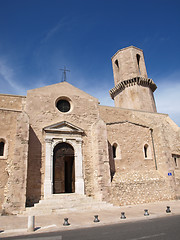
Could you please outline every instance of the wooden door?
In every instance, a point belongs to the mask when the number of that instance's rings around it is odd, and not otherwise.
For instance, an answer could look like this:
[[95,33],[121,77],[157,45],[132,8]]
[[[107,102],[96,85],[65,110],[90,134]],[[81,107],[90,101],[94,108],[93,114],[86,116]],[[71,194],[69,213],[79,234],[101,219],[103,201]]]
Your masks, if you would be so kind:
[[71,145],[65,143],[61,143],[56,146],[54,150],[53,163],[53,192],[54,194],[65,193],[71,193],[75,192],[75,177],[74,150]]

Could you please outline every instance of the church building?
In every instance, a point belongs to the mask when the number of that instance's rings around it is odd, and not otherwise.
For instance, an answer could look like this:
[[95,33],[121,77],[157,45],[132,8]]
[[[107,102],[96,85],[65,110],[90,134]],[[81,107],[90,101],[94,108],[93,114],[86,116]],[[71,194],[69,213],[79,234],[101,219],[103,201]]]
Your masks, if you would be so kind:
[[27,91],[27,96],[0,94],[0,211],[10,213],[20,213],[28,206],[33,206],[41,200],[57,195],[70,194],[83,195],[118,206],[174,199],[180,198],[180,129],[170,118],[167,114],[157,113],[155,101],[153,94],[157,87],[153,80],[148,78],[142,49],[131,46],[116,52],[112,58],[112,63],[114,78],[114,86],[109,92],[111,97],[114,101],[116,107],[100,106],[98,99],[75,87],[67,82],[63,82]]

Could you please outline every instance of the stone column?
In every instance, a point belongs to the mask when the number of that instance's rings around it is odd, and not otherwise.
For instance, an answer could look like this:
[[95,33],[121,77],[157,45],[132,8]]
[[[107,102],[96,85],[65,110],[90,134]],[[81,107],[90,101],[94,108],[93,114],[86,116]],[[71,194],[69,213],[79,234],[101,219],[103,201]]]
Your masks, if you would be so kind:
[[53,167],[52,167],[53,165],[52,160],[53,162],[52,149],[52,139],[45,139],[46,145],[46,149],[45,166],[45,171],[44,188],[44,197],[48,197],[46,196],[53,194]]
[[83,168],[83,164],[82,147],[82,140],[80,139],[76,139],[75,156],[75,193],[80,194],[84,194],[84,185]]

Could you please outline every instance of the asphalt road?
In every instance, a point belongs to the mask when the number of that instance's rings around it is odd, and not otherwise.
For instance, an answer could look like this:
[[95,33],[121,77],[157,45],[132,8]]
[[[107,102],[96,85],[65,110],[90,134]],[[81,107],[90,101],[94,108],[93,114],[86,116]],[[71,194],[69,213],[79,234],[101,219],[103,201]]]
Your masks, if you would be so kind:
[[180,216],[175,216],[168,216],[164,218],[148,219],[147,217],[144,221],[130,222],[126,222],[118,224],[82,229],[64,231],[39,234],[35,234],[27,236],[16,237],[2,238],[5,239],[13,239],[30,240],[34,239],[41,240],[96,240],[180,240]]

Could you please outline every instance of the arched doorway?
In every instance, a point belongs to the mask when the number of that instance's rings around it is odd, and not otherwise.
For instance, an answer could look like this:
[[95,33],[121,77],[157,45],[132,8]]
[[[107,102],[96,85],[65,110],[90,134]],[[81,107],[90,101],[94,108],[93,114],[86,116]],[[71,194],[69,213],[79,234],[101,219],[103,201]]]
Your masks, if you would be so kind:
[[74,155],[74,151],[73,147],[69,144],[64,142],[56,145],[53,152],[53,192],[54,194],[65,193],[71,193],[75,192],[75,170]]

